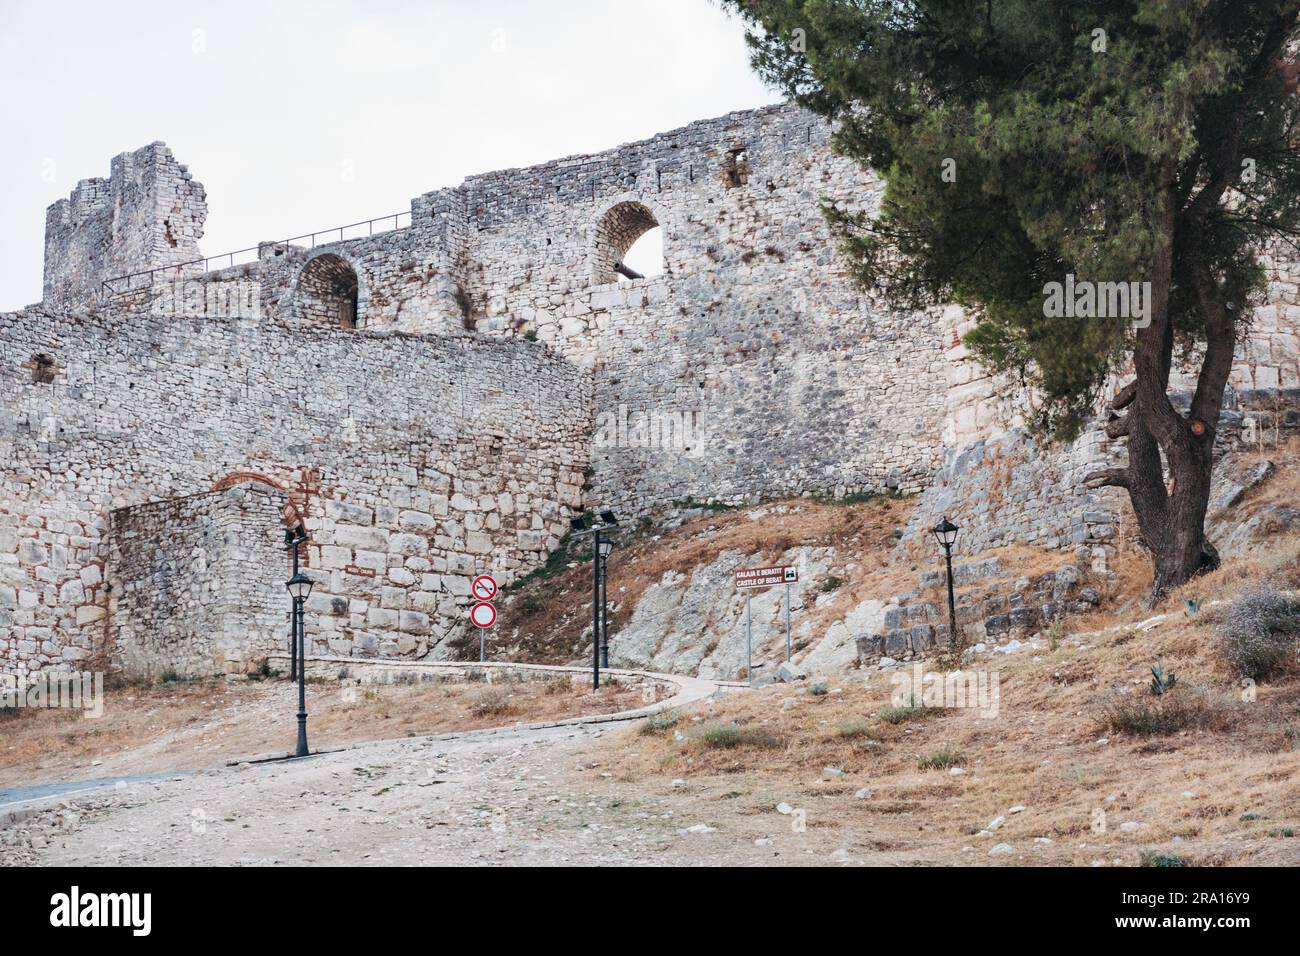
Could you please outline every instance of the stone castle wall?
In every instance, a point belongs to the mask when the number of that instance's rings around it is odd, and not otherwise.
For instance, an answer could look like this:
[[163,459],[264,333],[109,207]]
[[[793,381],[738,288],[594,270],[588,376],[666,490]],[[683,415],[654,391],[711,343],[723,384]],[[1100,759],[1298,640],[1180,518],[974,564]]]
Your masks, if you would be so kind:
[[282,580],[289,577],[289,562],[279,530],[281,514],[289,498],[285,492],[260,484],[248,483],[210,492],[113,510],[109,522],[107,574],[109,596],[107,620],[108,650],[127,673],[156,678],[169,673],[184,677],[247,671],[270,654],[286,650],[289,631],[289,600]]
[[[568,511],[579,504],[589,458],[590,384],[573,366],[538,343],[421,337],[335,329],[294,330],[258,321],[62,314],[30,310],[0,315],[0,393],[5,396],[0,445],[0,661],[8,672],[40,669],[87,658],[102,642],[111,605],[103,571],[112,535],[108,515],[114,509],[208,492],[217,486],[247,481],[281,487],[309,532],[308,569],[320,579],[309,604],[308,637],[322,652],[451,656],[467,629],[464,610],[473,573],[491,570],[505,581],[540,562],[566,532]],[[284,582],[284,561],[265,572],[278,587]]]
[[[398,228],[307,248],[264,242],[257,261],[215,271],[189,283],[197,309],[175,290],[174,272],[162,272],[152,293],[113,301],[106,308],[122,313],[209,314],[212,303],[201,287],[232,288],[240,301],[258,300],[261,318],[293,328],[338,327],[355,310],[355,325],[365,330],[462,337],[535,339],[589,372],[598,411],[606,415],[592,458],[592,500],[638,514],[691,497],[734,503],[805,491],[919,490],[941,461],[946,374],[939,314],[894,314],[849,288],[818,205],[823,201],[872,205],[880,199],[880,182],[831,152],[826,124],[795,107],[778,106],[720,117],[601,153],[471,177],[463,185],[418,196]],[[638,236],[657,225],[663,232],[664,273],[630,282],[616,276],[612,265]],[[685,440],[664,433],[685,422]]]
[[[110,511],[252,481],[282,489],[311,534],[309,563],[326,581],[313,593],[308,631],[316,649],[344,655],[454,656],[464,634],[469,576],[490,569],[505,582],[537,566],[558,543],[575,508],[608,505],[633,520],[686,499],[739,503],[792,494],[923,490],[940,476],[917,521],[975,490],[967,541],[1072,545],[1109,499],[1080,493],[1078,475],[1111,449],[1087,441],[1064,457],[1005,438],[1018,412],[964,353],[959,335],[971,318],[956,306],[898,315],[851,287],[819,208],[822,201],[869,209],[880,201],[881,182],[831,152],[828,127],[800,109],[784,104],[712,119],[605,152],[481,175],[413,199],[408,214],[300,243],[260,242],[253,258],[208,271],[192,265],[205,214],[203,190],[160,143],[116,158],[111,179],[86,181],[48,213],[45,307],[0,317],[0,383],[7,396],[0,438],[12,452],[0,466],[0,657],[6,669],[41,668],[88,654],[112,607],[103,580]],[[1239,385],[1268,389],[1297,379],[1295,269],[1284,266],[1243,350]],[[633,241],[656,225],[663,231],[663,273],[629,281],[614,269]],[[125,293],[101,298],[103,280],[153,267],[161,271],[115,286]]]

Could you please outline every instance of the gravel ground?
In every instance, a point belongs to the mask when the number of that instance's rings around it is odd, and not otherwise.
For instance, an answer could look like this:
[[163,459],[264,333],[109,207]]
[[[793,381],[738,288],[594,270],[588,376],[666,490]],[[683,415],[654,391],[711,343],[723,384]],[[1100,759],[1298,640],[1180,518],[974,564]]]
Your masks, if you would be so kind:
[[192,776],[122,784],[90,794],[72,795],[43,812],[0,829],[0,864],[24,866],[207,865],[226,866],[292,864],[361,865],[510,865],[735,864],[833,862],[829,849],[814,850],[806,843],[813,834],[784,835],[793,845],[784,848],[758,830],[759,821],[739,816],[725,827],[698,832],[714,808],[670,786],[656,792],[611,780],[589,761],[599,738],[622,733],[630,745],[634,731],[625,725],[616,728],[572,727],[470,734],[453,739],[396,741],[290,762],[224,768]]

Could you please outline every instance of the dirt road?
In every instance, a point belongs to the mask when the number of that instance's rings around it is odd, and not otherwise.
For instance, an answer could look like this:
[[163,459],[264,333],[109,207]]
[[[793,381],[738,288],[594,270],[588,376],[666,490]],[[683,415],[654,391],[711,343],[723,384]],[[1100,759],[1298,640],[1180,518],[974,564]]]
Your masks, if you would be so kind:
[[660,793],[624,787],[589,761],[605,736],[619,733],[618,745],[636,746],[636,730],[621,725],[616,729],[569,727],[467,734],[455,739],[396,741],[295,761],[232,767],[185,777],[127,783],[93,793],[73,795],[58,805],[0,830],[3,861],[10,865],[267,865],[279,863],[355,865],[578,865],[830,862],[826,850],[815,850],[807,834],[771,838],[760,822],[737,816],[734,827],[698,829],[717,812],[669,783]]

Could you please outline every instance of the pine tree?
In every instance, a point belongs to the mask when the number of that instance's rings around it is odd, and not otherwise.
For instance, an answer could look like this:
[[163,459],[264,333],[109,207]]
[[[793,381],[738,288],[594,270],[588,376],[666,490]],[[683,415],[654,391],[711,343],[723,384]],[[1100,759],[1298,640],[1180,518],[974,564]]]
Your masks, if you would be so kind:
[[[857,281],[905,308],[952,300],[977,311],[977,322],[964,341],[983,365],[1033,389],[1033,427],[1044,434],[1071,440],[1097,411],[1105,382],[1120,374],[1128,381],[1111,400],[1107,433],[1127,441],[1128,464],[1090,474],[1086,484],[1127,488],[1143,542],[1155,560],[1154,598],[1189,579],[1202,564],[1213,445],[1235,349],[1265,288],[1260,257],[1268,249],[1294,252],[1300,211],[1300,146],[1296,56],[1300,0],[727,0],[748,23],[753,64],[763,77],[807,108],[836,122],[835,150],[884,176],[886,188],[878,216],[824,208]],[[1046,316],[1049,288],[1069,276],[1078,282],[1150,283],[1149,321]],[[1176,354],[1196,375],[1190,406],[1171,400],[1169,385]]]

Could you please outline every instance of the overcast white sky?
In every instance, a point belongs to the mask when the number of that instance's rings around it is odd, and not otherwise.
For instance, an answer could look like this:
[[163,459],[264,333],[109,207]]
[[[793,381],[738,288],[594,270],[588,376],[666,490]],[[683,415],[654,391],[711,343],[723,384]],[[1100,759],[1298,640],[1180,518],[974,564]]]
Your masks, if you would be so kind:
[[87,177],[107,177],[111,156],[162,139],[207,189],[209,212],[202,248],[205,256],[407,209],[411,197],[478,173],[613,147],[701,119],[777,101],[748,67],[742,25],[708,0],[458,0],[164,2],[5,0],[0,5],[0,107],[5,146],[0,156],[0,310],[40,300],[45,208]]

